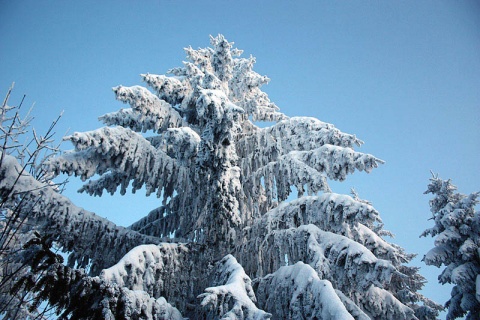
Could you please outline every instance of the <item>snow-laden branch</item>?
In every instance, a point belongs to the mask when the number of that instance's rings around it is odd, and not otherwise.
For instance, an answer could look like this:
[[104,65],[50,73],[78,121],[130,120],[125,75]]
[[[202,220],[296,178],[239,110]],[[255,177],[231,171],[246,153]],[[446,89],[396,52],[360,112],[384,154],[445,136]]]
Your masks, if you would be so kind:
[[302,262],[298,262],[291,266],[284,266],[280,268],[275,272],[264,277],[256,280],[257,296],[260,302],[259,307],[269,311],[275,319],[322,319],[326,320],[343,319],[354,319],[345,307],[333,288],[331,283],[325,280],[321,280],[313,268],[309,265]]
[[252,56],[250,59],[238,58],[233,60],[232,76],[229,82],[229,97],[234,103],[243,108],[248,116],[251,116],[253,121],[280,121],[288,118],[287,116],[280,112],[278,107],[272,102],[270,100],[267,94],[260,89],[261,85],[268,83],[269,79],[265,76],[261,76],[253,70],[255,60]]
[[[189,128],[179,128],[167,129],[157,142],[156,159],[165,154],[171,158],[176,160],[173,167],[182,168],[195,163],[198,146],[200,140],[199,135]],[[87,194],[101,196],[104,190],[113,195],[117,191],[117,187],[120,186],[120,194],[125,194],[130,183],[131,183],[133,193],[141,188],[146,183],[145,176],[139,175],[140,170],[135,171],[136,176],[133,177],[128,175],[124,168],[117,169],[109,168],[110,172],[106,172],[98,179],[87,182],[79,191],[89,193]],[[176,174],[185,174],[177,181],[188,181],[185,170],[181,169]],[[147,184],[147,190],[152,192],[156,189],[154,185]],[[84,161],[83,155],[79,151],[78,162]],[[87,168],[94,168],[94,165],[83,165]],[[161,191],[163,186],[158,185],[157,190]],[[70,153],[65,156],[69,157]],[[76,157],[73,153],[71,156]]]
[[308,151],[292,151],[276,160],[269,163],[253,172],[253,195],[258,194],[258,189],[265,187],[266,190],[267,202],[271,202],[274,199],[281,201],[285,200],[290,193],[290,186],[295,186],[299,192],[300,197],[302,195],[306,186],[309,195],[315,194],[319,191],[330,191],[325,176],[331,179],[343,181],[347,174],[351,174],[356,170],[369,172],[383,162],[371,155],[353,151],[352,149],[329,145],[325,145],[316,149]]
[[331,124],[322,122],[317,119],[309,117],[293,117],[289,119],[281,121],[270,127],[260,129],[248,134],[237,142],[237,151],[239,155],[247,159],[255,157],[255,161],[249,165],[254,170],[269,163],[277,157],[281,155],[285,155],[292,151],[307,151],[315,149],[327,144],[347,148],[353,148],[355,145],[360,146],[363,142],[355,137],[355,135],[347,134],[340,131]]
[[134,248],[129,252],[116,264],[102,271],[99,277],[103,282],[144,294],[156,299],[163,297],[180,310],[193,307],[199,290],[196,286],[205,285],[210,278],[208,270],[201,270],[208,265],[208,261],[199,259],[197,248],[193,246],[174,243],[161,243],[157,245],[142,245]]
[[271,162],[264,167],[258,169],[253,175],[254,183],[253,194],[259,194],[259,189],[264,188],[269,202],[275,199],[282,201],[286,200],[291,191],[290,187],[293,186],[298,190],[300,196],[302,196],[306,188],[310,196],[320,191],[329,192],[331,191],[325,176],[304,162],[293,156],[288,155],[282,157],[277,161]]
[[209,310],[207,315],[212,318],[233,319],[231,320],[254,319],[258,320],[265,319],[269,319],[272,315],[257,308],[255,304],[256,298],[251,284],[251,280],[245,273],[242,267],[232,255],[227,255],[215,265],[216,271],[213,286],[205,289],[205,292],[197,297],[202,299],[201,305]]
[[138,246],[129,251],[119,262],[107,269],[101,271],[100,278],[105,281],[114,283],[122,287],[126,287],[132,290],[137,290],[144,291],[152,296],[159,297],[166,291],[171,290],[171,282],[177,278],[176,272],[178,272],[180,267],[181,256],[188,253],[188,248],[180,244],[162,243],[158,245],[144,245]]
[[308,151],[298,151],[290,152],[289,155],[305,163],[320,172],[324,172],[330,179],[343,181],[346,177],[346,175],[354,172],[355,170],[369,172],[380,164],[385,162],[371,155],[353,151],[352,149],[329,145],[325,145],[316,149]]
[[[347,296],[355,292],[364,290],[372,284],[382,287],[389,283],[393,274],[399,273],[390,261],[379,259],[370,251],[360,244],[344,236],[323,230],[311,224],[293,228],[278,230],[273,230],[262,238],[253,241],[244,247],[244,254],[256,252],[259,262],[256,266],[258,270],[250,270],[259,276],[273,271],[277,268],[287,263],[293,263],[301,261],[312,265],[321,278],[327,279],[335,283],[335,287],[345,293]],[[270,248],[277,248],[271,251]]]
[[[177,231],[179,225],[182,225],[181,220],[182,216],[170,212],[170,206],[161,206],[154,209],[147,215],[131,225],[129,228],[144,234],[153,235],[160,237],[167,236],[173,234]],[[175,198],[171,200],[174,201],[179,198]]]
[[313,117],[294,117],[280,122],[273,126],[265,129],[282,145],[282,151],[287,152],[295,150],[300,151],[306,151],[311,150],[323,145],[328,144],[347,148],[351,148],[362,145],[363,141],[359,140],[355,135],[343,133],[332,124],[323,122]]
[[371,318],[353,301],[343,294],[343,292],[339,290],[335,290],[335,292],[345,307],[346,309],[355,320],[371,320]]
[[169,304],[164,297],[161,297],[156,299],[151,297],[143,291],[130,290],[125,288],[121,288],[121,295],[120,305],[124,309],[117,313],[117,317],[110,310],[110,313],[104,315],[106,320],[113,320],[120,316],[126,319],[165,320],[186,320],[181,314],[178,309]]
[[163,195],[165,197],[172,196],[174,190],[179,189],[185,190],[189,180],[184,167],[176,160],[167,155],[164,151],[154,148],[149,141],[131,130],[120,127],[105,127],[100,129],[84,133],[77,133],[66,138],[74,144],[76,150],[50,160],[46,163],[47,169],[58,175],[60,172],[82,176],[83,180],[90,178],[95,174],[104,174],[110,170],[113,172],[97,182],[89,182],[83,190],[93,194],[100,194],[101,188],[105,188],[110,192],[115,191],[117,186],[121,185],[123,194],[132,179],[132,186],[134,191],[140,189],[144,184],[148,195],[157,190],[157,196]]
[[12,195],[22,195],[25,204],[22,208],[29,211],[22,213],[28,215],[30,219],[35,220],[38,229],[42,229],[44,233],[52,236],[54,240],[66,251],[70,251],[69,264],[72,268],[75,264],[82,269],[90,265],[91,274],[97,273],[102,269],[117,262],[127,251],[138,245],[146,243],[159,243],[160,239],[120,227],[109,221],[74,205],[70,200],[58,193],[48,185],[39,182],[25,172],[20,175],[22,169],[12,156],[4,155],[4,160],[0,169],[0,194],[11,190]]
[[119,125],[130,128],[136,131],[145,132],[149,130],[159,133],[163,132],[168,128],[173,128],[182,127],[187,125],[180,114],[167,102],[160,99],[145,88],[140,86],[135,86],[129,87],[119,86],[112,89],[118,100],[131,105],[132,110],[126,110],[122,109],[118,112],[110,113],[100,117],[99,119],[108,125]]
[[33,299],[33,305],[37,305],[44,299],[48,299],[50,306],[57,308],[57,315],[63,319],[105,319],[110,320],[119,319],[146,319],[179,320],[183,319],[180,312],[162,297],[156,298],[141,290],[132,290],[100,277],[92,277],[87,275],[83,269],[74,269],[61,263],[62,257],[52,252],[48,238],[37,237],[30,240],[26,243],[21,254],[29,268],[30,273],[19,277],[18,285],[38,293]]
[[385,240],[377,233],[373,231],[370,227],[365,225],[361,223],[356,224],[353,228],[349,230],[349,237],[353,239],[357,242],[361,244],[371,251],[376,257],[383,259],[390,260],[396,267],[403,263],[409,263],[414,256],[405,253],[403,249],[398,246],[393,245]]
[[382,223],[378,211],[372,206],[363,202],[358,201],[347,195],[331,193],[325,193],[318,196],[305,196],[287,203],[283,203],[263,216],[252,228],[256,234],[264,234],[276,230],[295,228],[307,224],[314,224],[324,230],[344,234],[348,234],[359,222],[372,228],[375,223]]
[[[347,297],[356,303],[362,305],[378,318],[378,312],[383,312],[379,318],[392,319],[413,319],[414,311],[394,296],[383,288],[388,288],[393,276],[401,277],[403,276],[390,261],[379,259],[371,252],[360,244],[346,237],[329,232],[323,231],[313,225],[303,225],[299,227],[280,230],[273,230],[263,238],[252,241],[252,245],[246,247],[243,254],[251,254],[258,251],[257,257],[259,270],[251,270],[260,276],[277,269],[286,264],[291,264],[302,261],[310,265],[321,279],[328,280]],[[365,295],[364,292],[370,292],[370,295]],[[376,308],[379,304],[383,308]],[[378,301],[372,299],[383,299]]]
[[388,291],[372,285],[366,290],[363,304],[365,312],[370,315],[370,317],[374,319],[397,320],[403,319],[404,320],[417,319],[412,309],[403,304],[394,296]]
[[195,131],[188,127],[183,127],[181,128],[175,128],[169,129],[164,132],[162,136],[162,141],[159,147],[167,153],[171,157],[177,160],[185,166],[190,165],[194,165],[198,151],[198,147],[200,144],[201,138]]
[[181,103],[185,95],[185,90],[184,77],[168,77],[164,75],[142,74],[141,76],[148,86],[152,88],[160,99],[165,101],[169,103],[170,105],[175,106]]
[[[314,224],[324,231],[329,231],[350,238],[370,251],[379,259],[389,260],[397,268],[405,268],[402,264],[410,261],[413,256],[406,254],[402,248],[393,245],[384,240],[381,236],[372,230],[382,225],[378,211],[371,205],[363,201],[357,200],[349,196],[330,193],[326,193],[319,196],[306,196],[280,205],[266,214],[248,229],[247,239],[259,234],[265,235],[280,230],[294,228],[308,224]],[[406,281],[402,275],[395,281],[402,283],[400,290],[408,289],[414,291],[424,282],[420,279],[416,285],[411,274],[411,281]]]

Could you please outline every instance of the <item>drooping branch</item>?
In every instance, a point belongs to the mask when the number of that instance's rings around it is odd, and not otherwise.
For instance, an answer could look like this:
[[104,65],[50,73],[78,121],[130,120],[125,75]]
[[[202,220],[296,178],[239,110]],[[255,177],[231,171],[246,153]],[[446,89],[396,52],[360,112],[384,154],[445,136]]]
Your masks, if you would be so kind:
[[280,267],[277,271],[262,278],[256,280],[255,285],[259,302],[259,307],[271,312],[275,319],[301,319],[303,318],[332,320],[335,319],[354,319],[346,309],[337,295],[330,282],[325,280],[321,280],[313,268],[307,264],[298,261],[295,265]]
[[364,143],[353,135],[341,132],[331,124],[322,122],[314,118],[304,117],[293,117],[289,119],[281,121],[270,127],[262,128],[250,133],[246,132],[244,136],[236,143],[238,152],[241,157],[248,159],[255,155],[255,162],[251,163],[250,166],[253,171],[275,160],[278,156],[285,155],[292,151],[308,151],[316,149],[327,144],[347,148],[352,148],[356,145],[359,146]]
[[216,270],[213,286],[205,289],[205,293],[201,294],[198,298],[203,299],[201,305],[209,310],[207,314],[208,318],[237,319],[269,319],[272,315],[261,310],[256,307],[255,302],[257,301],[252,287],[251,280],[245,273],[242,267],[232,255],[228,255],[216,264]]
[[108,125],[119,125],[130,128],[136,131],[145,132],[149,130],[160,133],[169,128],[174,128],[187,126],[182,117],[168,102],[160,99],[145,88],[138,86],[128,87],[118,86],[113,89],[117,99],[125,103],[129,103],[133,109],[127,110],[122,109],[117,112],[107,114],[99,118],[103,122]]
[[154,298],[144,291],[140,290],[131,290],[126,287],[100,277],[92,277],[87,275],[83,269],[74,269],[61,263],[62,257],[53,253],[47,237],[32,238],[26,245],[22,254],[30,269],[31,273],[20,277],[15,285],[19,288],[26,288],[37,294],[34,299],[33,306],[37,306],[41,303],[47,301],[57,309],[57,314],[62,318],[86,319],[90,318],[114,320],[119,318],[128,319],[147,319],[180,320],[184,319],[178,309],[169,304],[164,297]]
[[164,75],[142,74],[141,76],[148,86],[152,88],[156,93],[159,99],[163,100],[174,106],[181,104],[185,96],[186,87],[184,83],[186,78],[182,77],[168,77]]
[[120,227],[109,221],[74,205],[64,196],[58,193],[48,185],[37,181],[33,177],[26,173],[19,175],[22,169],[12,156],[5,155],[0,172],[0,193],[10,190],[12,195],[22,194],[25,202],[32,205],[21,206],[28,212],[21,212],[31,219],[30,224],[34,221],[38,229],[50,236],[66,251],[71,252],[69,259],[69,265],[73,267],[76,263],[81,269],[90,266],[91,274],[96,274],[102,269],[116,262],[129,250],[138,245],[146,243],[156,243],[161,242],[159,238],[144,235],[137,232]]
[[270,79],[265,76],[261,76],[253,70],[255,60],[252,56],[250,59],[238,58],[233,60],[232,76],[229,82],[229,98],[236,104],[244,109],[246,114],[250,117],[251,116],[253,121],[280,121],[288,118],[287,116],[280,112],[278,107],[272,102],[270,100],[267,94],[260,89],[262,85],[267,84]]
[[[106,127],[85,133],[77,133],[66,138],[75,145],[76,150],[50,160],[46,164],[48,169],[58,175],[62,172],[81,176],[83,180],[91,177],[95,174],[106,175],[98,181],[89,182],[83,190],[93,194],[100,194],[102,187],[111,192],[121,185],[123,194],[129,184],[133,180],[132,186],[134,191],[145,185],[147,194],[157,191],[157,196],[172,197],[174,190],[187,190],[190,177],[186,174],[185,169],[177,160],[170,157],[163,151],[152,146],[149,141],[131,130],[120,127],[111,128]],[[109,169],[112,173],[108,174]]]
[[137,246],[124,255],[116,264],[106,269],[102,270],[100,277],[103,281],[114,283],[121,287],[125,287],[131,290],[138,290],[143,291],[153,297],[167,296],[171,296],[177,293],[182,296],[175,297],[179,299],[187,297],[188,293],[179,291],[174,285],[180,285],[181,280],[179,274],[182,270],[182,261],[185,260],[189,250],[186,246],[179,244],[162,243],[158,245],[152,244]]
[[[246,250],[250,252],[258,252],[259,268],[256,273],[260,275],[271,270],[275,270],[283,265],[302,261],[312,266],[318,276],[322,279],[329,280],[336,289],[342,291],[344,295],[356,303],[365,306],[370,306],[374,312],[384,312],[381,318],[396,319],[412,319],[414,311],[403,303],[391,293],[383,288],[388,288],[393,276],[404,277],[390,261],[376,258],[369,250],[349,238],[329,232],[323,231],[312,225],[303,225],[295,229],[274,230],[263,239],[257,239],[257,251],[252,247]],[[384,292],[381,296],[374,299],[383,299],[382,302],[370,299],[370,295],[363,295],[364,291],[373,293]],[[378,304],[382,305],[382,309],[374,307]],[[273,251],[267,249],[273,247],[277,249]]]
[[371,155],[356,152],[351,149],[328,145],[325,145],[316,149],[308,151],[291,151],[286,155],[282,156],[262,167],[258,169],[253,173],[254,185],[254,193],[262,184],[262,178],[267,192],[267,201],[278,198],[279,202],[285,200],[288,196],[290,192],[290,186],[295,186],[299,192],[300,196],[302,195],[306,185],[309,195],[315,194],[319,191],[330,191],[326,181],[325,176],[331,179],[343,181],[347,174],[351,174],[356,170],[369,172],[383,161],[376,158]]

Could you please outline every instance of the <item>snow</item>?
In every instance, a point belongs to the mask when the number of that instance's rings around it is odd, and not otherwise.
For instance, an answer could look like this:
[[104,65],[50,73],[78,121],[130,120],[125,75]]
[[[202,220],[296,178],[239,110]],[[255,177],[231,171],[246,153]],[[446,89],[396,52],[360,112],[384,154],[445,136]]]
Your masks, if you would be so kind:
[[[352,225],[356,222],[360,222],[373,227],[374,222],[381,222],[378,211],[372,206],[356,200],[347,195],[343,195],[329,192],[330,193],[324,193],[318,196],[305,196],[290,202],[285,202],[268,212],[262,219],[264,224],[269,224],[269,230],[278,228],[281,221],[285,223],[287,227],[297,227],[301,224],[315,224],[319,226],[324,230],[333,230],[338,231],[334,228],[345,228],[342,222],[346,222]],[[304,211],[310,214],[302,214],[299,212],[299,208]]]
[[[133,290],[122,288],[122,292],[124,297],[123,305],[124,311],[122,316],[128,319],[132,319],[139,318],[149,320],[184,320],[180,312],[166,301],[165,298],[161,297],[157,299],[152,298],[143,291]],[[113,316],[111,320],[115,319]]]
[[373,318],[379,318],[389,320],[411,319],[415,318],[413,310],[404,305],[393,296],[392,294],[385,290],[372,286],[367,290],[366,295],[368,303],[365,305],[365,309],[368,314]]
[[282,149],[285,153],[295,150],[305,151],[314,149],[326,144],[350,148],[363,145],[363,141],[357,139],[355,135],[347,134],[340,131],[331,124],[323,122],[315,118],[309,117],[294,117],[281,121],[271,127],[262,130],[276,138]]
[[208,307],[213,311],[211,315],[216,318],[221,317],[224,319],[269,319],[272,315],[259,309],[255,306],[256,298],[251,283],[251,279],[246,275],[242,267],[232,255],[227,255],[222,260],[217,263],[217,269],[214,282],[217,286],[206,288],[204,293],[197,297],[202,299],[201,306]]
[[137,125],[142,124],[140,131],[145,132],[149,130],[159,133],[164,131],[168,128],[173,128],[187,126],[182,117],[168,102],[160,99],[145,88],[140,86],[127,87],[120,86],[112,88],[118,100],[130,104],[132,108],[132,115],[137,117],[134,119],[125,118],[125,114],[118,114],[113,113],[100,117],[107,125],[120,125],[115,121],[120,120],[124,124],[129,122]]
[[358,306],[350,299],[346,296],[339,290],[335,290],[335,292],[344,305],[348,312],[357,320],[371,320],[371,318]]
[[136,247],[131,250],[115,265],[107,269],[101,271],[100,278],[108,282],[112,282],[117,284],[121,287],[127,287],[133,290],[142,290],[151,294],[162,290],[156,287],[161,284],[155,276],[160,271],[169,266],[167,261],[174,259],[179,255],[189,250],[181,244],[163,243],[158,245],[141,245]]
[[[156,191],[158,196],[162,196],[162,190],[168,191],[163,193],[164,198],[171,197],[174,191],[187,188],[188,181],[176,178],[184,175],[184,169],[181,162],[169,156],[162,149],[156,149],[141,135],[122,127],[105,127],[100,129],[84,133],[76,133],[65,138],[74,143],[76,150],[59,157],[49,160],[46,164],[46,169],[57,174],[61,172],[71,175],[73,174],[81,176],[83,180],[90,178],[95,174],[103,175],[97,180],[88,182],[81,190],[93,195],[101,195],[104,189],[113,194],[119,186],[121,194],[125,193],[130,181],[133,180],[132,187],[133,192],[145,186],[148,195]],[[176,146],[195,152],[198,136],[190,130],[181,130],[182,137],[188,139],[187,144],[192,143],[185,148],[185,143]]]
[[434,175],[430,180],[426,193],[431,193],[435,196],[430,201],[430,208],[435,223],[433,227],[424,231],[421,236],[435,236],[434,247],[424,256],[423,260],[427,265],[446,266],[438,278],[441,284],[449,283],[454,284],[451,295],[451,299],[447,301],[449,318],[461,317],[467,314],[467,318],[479,316],[480,302],[478,298],[478,291],[480,267],[479,258],[480,254],[478,245],[480,238],[480,213],[475,211],[475,207],[478,203],[479,192],[475,192],[468,195],[461,194],[456,192],[457,188],[448,180],[443,180]]
[[141,74],[143,79],[150,87],[154,89],[160,99],[165,101],[172,106],[179,104],[183,100],[185,93],[183,78],[181,77],[168,77],[163,75]]
[[402,275],[390,261],[379,259],[374,256],[372,252],[360,244],[346,237],[330,232],[320,230],[317,226],[311,224],[302,225],[297,228],[275,229],[243,247],[241,256],[243,261],[244,254],[251,257],[253,251],[258,262],[252,269],[247,265],[249,273],[253,272],[258,276],[263,276],[286,264],[284,255],[288,253],[289,265],[301,261],[311,265],[322,279],[329,280],[335,284],[336,288],[348,295],[364,291],[372,285],[386,287],[391,280],[393,275]]
[[[258,280],[258,288],[257,290],[261,307],[271,310],[275,319],[310,319],[315,317],[326,320],[331,319],[353,319],[337,295],[330,282],[325,280],[320,280],[315,270],[308,265],[298,261],[295,265],[280,267],[276,272]],[[289,301],[286,308],[282,301]]]
[[29,208],[29,218],[36,221],[37,226],[42,226],[44,232],[56,235],[54,240],[66,251],[73,251],[68,260],[71,267],[78,263],[78,268],[84,268],[91,262],[91,273],[97,273],[106,266],[111,265],[118,261],[123,255],[122,251],[125,252],[139,244],[146,243],[157,243],[161,241],[157,238],[141,234],[115,225],[109,221],[74,205],[70,200],[58,193],[48,185],[37,181],[22,169],[14,157],[4,154],[0,172],[0,190],[11,190],[15,194],[23,194],[26,208]]

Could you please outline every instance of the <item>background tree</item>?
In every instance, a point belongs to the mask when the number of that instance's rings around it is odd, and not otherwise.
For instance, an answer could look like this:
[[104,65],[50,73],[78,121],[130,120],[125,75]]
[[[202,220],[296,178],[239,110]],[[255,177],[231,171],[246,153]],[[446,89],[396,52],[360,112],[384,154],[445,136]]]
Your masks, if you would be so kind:
[[[1,143],[0,156],[0,177],[3,186],[9,186],[0,189],[0,313],[10,319],[41,318],[48,318],[53,308],[47,304],[38,307],[34,302],[37,296],[33,291],[26,287],[17,285],[17,278],[26,277],[32,282],[38,281],[39,274],[32,273],[27,262],[18,256],[22,250],[22,246],[36,236],[35,221],[29,217],[29,212],[33,207],[35,202],[27,201],[28,193],[34,189],[24,188],[20,193],[16,187],[25,175],[58,191],[60,186],[52,183],[50,174],[43,169],[43,162],[58,152],[58,147],[53,144],[53,130],[60,117],[54,120],[44,136],[39,135],[31,125],[33,118],[28,110],[25,116],[21,116],[22,107],[25,97],[15,106],[9,105],[9,101],[14,85],[11,85],[0,108],[0,139]],[[8,170],[15,164],[15,170]]]
[[[140,86],[114,88],[117,99],[131,106],[99,117],[108,127],[67,137],[76,149],[50,160],[46,167],[56,174],[63,172],[89,180],[80,191],[99,196],[105,191],[125,193],[130,184],[133,192],[145,187],[147,195],[154,193],[163,200],[160,206],[126,229],[74,206],[69,200],[47,188],[40,188],[32,214],[42,225],[42,231],[70,253],[67,267],[53,260],[43,266],[51,276],[41,282],[51,287],[62,287],[69,294],[61,298],[48,293],[44,296],[68,315],[86,311],[106,317],[165,317],[166,311],[173,317],[202,315],[209,318],[273,318],[369,319],[435,319],[439,306],[417,293],[425,281],[416,268],[405,265],[414,257],[398,246],[387,242],[383,237],[391,234],[383,228],[379,214],[370,203],[357,197],[332,193],[327,180],[343,180],[356,170],[369,172],[383,162],[377,158],[354,150],[362,141],[314,118],[302,117],[288,118],[259,88],[270,80],[253,71],[254,58],[240,58],[241,52],[220,35],[211,39],[212,48],[186,50],[188,60],[182,67],[169,70],[170,76],[146,74],[141,76],[155,94]],[[48,246],[39,246],[37,240],[35,252],[48,252]],[[87,267],[89,275],[74,270]],[[297,199],[291,201],[292,189],[297,192]],[[39,291],[49,292],[45,286],[36,286]],[[33,183],[29,176],[21,182]]]
[[466,195],[456,192],[457,187],[452,184],[450,180],[443,180],[434,175],[430,180],[426,194],[431,193],[435,196],[430,201],[430,205],[434,226],[424,231],[421,236],[429,235],[435,238],[435,246],[424,256],[423,261],[428,265],[433,265],[439,267],[446,266],[438,278],[441,284],[454,284],[451,294],[451,298],[445,303],[448,310],[447,319],[454,319],[467,315],[467,319],[480,319],[480,213],[475,210],[480,192],[476,192]]

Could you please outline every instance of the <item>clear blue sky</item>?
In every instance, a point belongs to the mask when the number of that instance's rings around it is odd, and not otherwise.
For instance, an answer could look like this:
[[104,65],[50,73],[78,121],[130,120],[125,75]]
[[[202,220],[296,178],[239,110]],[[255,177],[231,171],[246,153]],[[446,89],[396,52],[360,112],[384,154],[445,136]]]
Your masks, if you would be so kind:
[[[189,45],[195,48],[209,46],[209,35],[223,34],[239,48],[257,58],[256,71],[271,77],[271,83],[264,88],[272,100],[289,116],[311,116],[333,124],[343,131],[355,134],[366,143],[360,150],[384,159],[387,163],[368,175],[359,172],[334,188],[338,192],[347,192],[353,185],[363,198],[370,200],[380,212],[387,228],[396,234],[394,242],[421,256],[432,246],[432,239],[418,239],[419,234],[431,225],[428,201],[430,197],[423,194],[432,170],[444,178],[451,178],[464,194],[480,190],[480,1],[151,1],[0,1],[0,90],[5,93],[13,80],[17,83],[10,103],[17,103],[25,92],[27,106],[36,101],[34,125],[42,129],[64,109],[65,113],[57,130],[59,139],[69,127],[71,132],[90,130],[101,126],[96,117],[124,106],[114,99],[111,86],[141,84],[139,73],[163,74],[171,67],[180,66],[185,57],[183,48]],[[156,199],[145,199],[141,194],[121,199],[106,196],[94,199],[73,193],[79,184],[70,187],[68,193],[77,204],[126,226],[155,206]],[[450,290],[436,285],[437,268],[421,268],[430,281],[424,294],[442,303],[448,299]],[[66,143],[64,149],[72,148]]]

